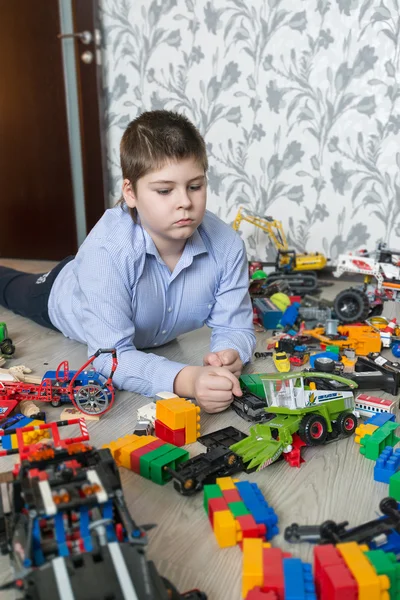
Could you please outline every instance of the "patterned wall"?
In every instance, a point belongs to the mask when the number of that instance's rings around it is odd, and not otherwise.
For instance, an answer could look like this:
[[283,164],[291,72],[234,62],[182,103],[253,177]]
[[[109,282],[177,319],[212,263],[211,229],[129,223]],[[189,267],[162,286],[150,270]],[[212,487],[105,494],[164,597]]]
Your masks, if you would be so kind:
[[[398,0],[102,0],[105,64],[108,105],[109,166],[113,201],[120,196],[118,145],[123,131],[128,122],[144,110],[163,108],[181,111],[191,118],[205,137],[210,160],[209,183],[209,208],[231,224],[240,204],[256,214],[274,216],[283,222],[292,246],[299,250],[322,250],[333,259],[341,252],[366,245],[372,250],[379,239],[395,247],[400,245],[400,155],[398,144],[400,127],[399,84],[400,14]],[[272,257],[264,232],[244,223],[242,230],[250,257]]]

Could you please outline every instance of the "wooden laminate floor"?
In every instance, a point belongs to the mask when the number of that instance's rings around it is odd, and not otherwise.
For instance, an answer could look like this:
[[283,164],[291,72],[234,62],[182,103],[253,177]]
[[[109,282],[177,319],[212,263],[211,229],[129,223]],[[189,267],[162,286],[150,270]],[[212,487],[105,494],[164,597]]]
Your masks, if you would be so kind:
[[[303,454],[306,462],[299,469],[291,468],[283,460],[260,472],[245,476],[259,485],[268,501],[278,513],[281,534],[273,540],[273,545],[279,546],[306,560],[312,560],[312,547],[308,544],[291,546],[284,541],[282,534],[285,527],[295,521],[302,524],[319,523],[328,518],[357,525],[376,516],[380,500],[388,494],[388,486],[373,481],[373,462],[362,457],[353,438],[318,448],[307,448]],[[207,592],[209,600],[239,600],[241,596],[241,552],[239,547],[219,550],[202,505],[202,493],[190,498],[184,498],[174,491],[172,484],[160,487],[125,469],[120,469],[126,499],[133,518],[140,523],[157,523],[158,527],[149,533],[148,556],[154,560],[160,572],[171,580],[182,591],[197,587]],[[49,368],[55,368],[62,360],[67,359],[71,368],[79,368],[87,358],[86,347],[0,308],[0,320],[6,322],[17,349],[15,357],[9,364],[24,364],[34,369],[35,374],[41,375]],[[92,444],[99,446],[133,431],[136,420],[136,409],[151,400],[134,393],[118,392],[114,409],[98,422],[88,422]],[[201,364],[209,343],[209,330],[204,328],[186,335],[156,351],[171,359],[192,364]],[[230,410],[218,415],[202,415],[202,432],[206,433],[232,424],[246,433],[250,425]],[[0,264],[38,273],[47,271],[53,263],[1,260]],[[245,368],[247,372],[265,372],[273,370],[270,359],[260,359]],[[339,282],[323,291],[326,297],[332,297],[349,283]],[[1,580],[6,581],[10,576],[7,558],[2,558],[0,564]],[[399,316],[399,307],[391,302],[385,308],[387,317]],[[266,334],[257,334],[257,351],[265,350]],[[48,420],[57,420],[60,410],[51,407],[47,410]],[[1,460],[1,471],[8,470],[13,462],[12,456]],[[188,448],[192,456],[205,450],[197,442]],[[15,599],[16,595],[12,591],[0,593],[1,600]]]

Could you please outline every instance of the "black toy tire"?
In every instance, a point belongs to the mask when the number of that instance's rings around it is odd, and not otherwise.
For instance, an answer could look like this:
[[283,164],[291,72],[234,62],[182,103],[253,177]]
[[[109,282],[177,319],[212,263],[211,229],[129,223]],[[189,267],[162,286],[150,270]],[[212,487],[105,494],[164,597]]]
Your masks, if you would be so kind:
[[320,358],[316,358],[314,362],[314,369],[317,371],[325,373],[332,373],[335,369],[335,361],[332,359],[326,357],[322,357]]
[[316,446],[324,444],[326,441],[328,433],[327,423],[324,417],[318,414],[310,414],[303,417],[302,421],[300,423],[298,433],[301,439],[309,446]]
[[384,307],[384,305],[383,303],[375,306],[370,310],[369,317],[377,317],[382,315]]
[[348,288],[339,293],[334,300],[334,311],[339,321],[343,323],[363,322],[367,319],[370,313],[370,307],[367,295],[361,290],[354,288]]
[[1,342],[0,347],[0,354],[2,354],[6,356],[12,356],[15,352],[15,347],[12,342],[10,338],[6,338]]
[[385,497],[387,498],[382,499],[379,505],[379,508],[381,512],[385,515],[390,516],[392,511],[394,510],[398,511],[398,504],[396,500],[394,498],[390,497]]
[[342,412],[338,417],[336,423],[337,428],[340,434],[344,436],[349,437],[354,433],[358,423],[357,418],[353,413],[349,412]]

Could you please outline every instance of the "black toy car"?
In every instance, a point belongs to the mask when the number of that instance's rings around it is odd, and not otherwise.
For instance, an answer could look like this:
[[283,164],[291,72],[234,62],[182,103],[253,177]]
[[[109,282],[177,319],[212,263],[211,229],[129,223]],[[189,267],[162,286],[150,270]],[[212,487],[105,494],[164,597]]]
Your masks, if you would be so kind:
[[231,406],[234,411],[242,418],[249,422],[263,423],[274,417],[266,412],[267,405],[266,401],[258,396],[247,391],[244,391],[242,397],[234,396]]

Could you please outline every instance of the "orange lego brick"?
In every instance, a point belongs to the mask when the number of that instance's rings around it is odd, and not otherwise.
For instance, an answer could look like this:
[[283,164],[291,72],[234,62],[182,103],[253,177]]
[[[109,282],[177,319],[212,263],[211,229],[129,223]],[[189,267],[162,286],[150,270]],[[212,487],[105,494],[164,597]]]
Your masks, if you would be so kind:
[[246,598],[249,591],[256,587],[261,587],[263,583],[263,540],[258,538],[244,538],[243,543],[242,591],[242,597]]
[[131,468],[131,461],[130,456],[133,451],[145,446],[159,438],[152,436],[138,436],[134,434],[130,434],[104,445],[103,448],[109,448],[117,466],[122,466],[129,469]]
[[360,545],[355,542],[337,544],[337,549],[341,554],[358,585],[358,600],[389,600],[389,595],[387,591],[390,587],[390,579],[385,575],[377,575],[375,570],[364,554],[369,548],[365,545]]
[[238,526],[233,516],[229,510],[225,511],[219,511],[214,514],[214,533],[218,543],[221,548],[235,546],[237,542]]

